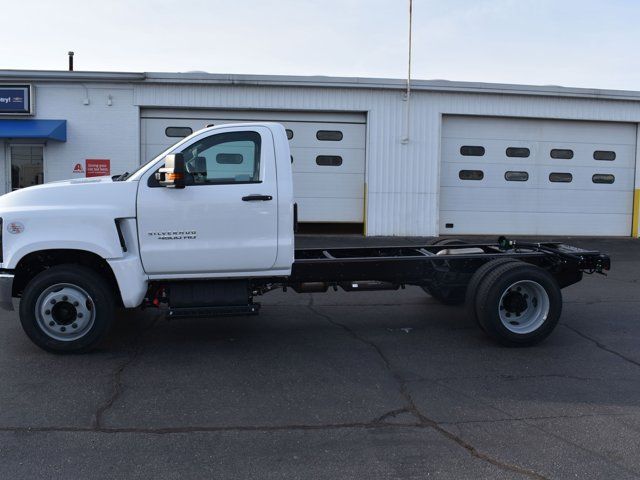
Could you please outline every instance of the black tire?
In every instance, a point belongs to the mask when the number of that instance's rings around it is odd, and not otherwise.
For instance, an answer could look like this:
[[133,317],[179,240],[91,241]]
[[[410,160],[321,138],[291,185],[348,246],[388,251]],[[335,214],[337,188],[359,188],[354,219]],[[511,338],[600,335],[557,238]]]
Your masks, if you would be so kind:
[[476,321],[480,328],[484,330],[484,328],[478,320],[476,309],[476,299],[479,285],[488,273],[499,267],[508,263],[523,263],[518,260],[511,258],[498,258],[487,262],[478,268],[471,278],[467,286],[465,297],[465,306],[468,316]]
[[[462,304],[465,300],[465,290],[461,288],[444,287],[432,287],[422,286],[422,289],[428,294],[440,302],[445,305],[453,306]],[[452,238],[445,238],[434,241],[431,245],[436,246],[459,245],[463,245],[468,243],[460,239]]]
[[[477,318],[484,330],[491,338],[505,346],[514,347],[531,346],[545,339],[556,327],[562,311],[562,294],[555,278],[544,269],[522,262],[509,262],[492,270],[480,281],[475,301]],[[506,318],[501,320],[501,314],[513,319]],[[533,319],[531,323],[526,322],[529,318]]]
[[[104,339],[112,324],[116,305],[116,301],[113,290],[106,280],[91,269],[76,265],[60,265],[48,269],[35,276],[27,285],[23,293],[19,309],[20,321],[27,336],[40,348],[53,353],[82,353],[92,350]],[[53,297],[51,301],[43,302],[50,297],[63,294],[68,291],[74,294],[86,293],[87,298],[83,306],[76,302],[72,304],[72,300],[65,296],[56,304]],[[53,338],[56,334],[61,337],[68,335],[66,339]],[[83,321],[85,325],[79,330],[75,330]],[[49,304],[53,305],[50,309],[44,310]],[[64,290],[60,289],[59,285],[65,285]],[[57,318],[55,308],[58,308]]]

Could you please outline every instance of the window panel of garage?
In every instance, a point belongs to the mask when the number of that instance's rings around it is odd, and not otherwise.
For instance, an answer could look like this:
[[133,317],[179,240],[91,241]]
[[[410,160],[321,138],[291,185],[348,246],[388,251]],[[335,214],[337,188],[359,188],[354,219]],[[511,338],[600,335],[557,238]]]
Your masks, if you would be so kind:
[[571,173],[559,172],[553,172],[549,174],[549,180],[550,182],[559,183],[571,183],[573,178]]
[[480,170],[463,170],[459,171],[459,179],[462,180],[482,180],[484,177],[484,172]]
[[192,134],[193,130],[189,127],[167,127],[165,130],[165,135],[168,137],[184,138]]
[[333,130],[320,130],[316,132],[316,138],[321,141],[341,141],[343,138],[343,134],[341,131]]
[[529,176],[528,172],[524,171],[507,171],[504,176],[506,181],[516,181],[523,182],[528,181],[529,177]]
[[613,151],[604,151],[598,150],[593,153],[593,158],[596,160],[608,161],[612,161],[616,159],[616,153]]
[[572,159],[574,155],[574,154],[573,150],[567,149],[552,149],[550,153],[551,158],[556,159]]
[[484,156],[485,154],[485,148],[482,146],[461,146],[460,149],[460,154],[464,156]]
[[530,156],[530,150],[529,148],[521,147],[510,147],[506,149],[506,153],[507,157],[526,158]]
[[341,166],[343,161],[341,156],[334,156],[322,155],[316,157],[316,164],[320,166]]
[[613,184],[615,181],[615,176],[612,174],[594,174],[592,177],[592,182],[596,184]]

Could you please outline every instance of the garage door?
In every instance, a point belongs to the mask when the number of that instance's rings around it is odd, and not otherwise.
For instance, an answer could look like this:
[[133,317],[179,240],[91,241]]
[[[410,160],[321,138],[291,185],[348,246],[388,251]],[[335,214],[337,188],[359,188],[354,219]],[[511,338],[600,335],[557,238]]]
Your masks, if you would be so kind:
[[636,140],[636,128],[634,124],[453,116],[445,116],[443,120],[441,149],[442,153],[440,207],[440,234],[528,234],[628,236],[631,232]]
[[155,156],[187,134],[210,125],[247,121],[276,121],[284,125],[288,133],[293,161],[293,177],[295,198],[298,205],[299,221],[304,222],[337,222],[362,223],[364,214],[365,150],[366,129],[365,114],[355,113],[260,112],[250,111],[244,112],[153,110],[143,110],[141,122],[141,154],[145,161]]

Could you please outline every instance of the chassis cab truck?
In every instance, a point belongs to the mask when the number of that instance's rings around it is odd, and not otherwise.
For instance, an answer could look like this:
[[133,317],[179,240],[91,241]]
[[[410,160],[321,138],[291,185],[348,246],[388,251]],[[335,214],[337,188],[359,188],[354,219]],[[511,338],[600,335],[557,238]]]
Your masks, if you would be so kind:
[[128,175],[53,182],[16,191],[0,197],[0,307],[11,311],[19,298],[19,318],[25,332],[34,343],[51,353],[82,352],[95,348],[107,334],[117,308],[162,307],[170,317],[256,314],[260,307],[253,299],[272,290],[289,287],[297,292],[322,292],[334,287],[350,291],[392,289],[414,284],[445,304],[466,303],[468,312],[492,339],[509,346],[531,345],[547,337],[558,323],[562,306],[561,288],[579,281],[584,273],[602,272],[611,266],[607,255],[556,243],[516,243],[502,238],[496,243],[468,244],[450,239],[427,245],[402,245],[380,248],[294,249],[295,210],[289,145],[283,126],[272,123],[247,123],[206,128],[191,135]]

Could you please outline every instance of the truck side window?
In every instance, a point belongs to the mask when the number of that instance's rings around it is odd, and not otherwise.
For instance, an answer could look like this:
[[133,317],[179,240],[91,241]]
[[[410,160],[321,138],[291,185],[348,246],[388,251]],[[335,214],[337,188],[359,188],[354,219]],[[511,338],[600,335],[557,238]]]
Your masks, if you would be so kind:
[[251,183],[260,182],[259,174],[260,170],[260,149],[261,145],[260,136],[257,132],[247,131],[234,132],[215,134],[200,140],[186,148],[181,152],[184,156],[187,171],[193,176],[193,185],[204,184],[218,184]]

